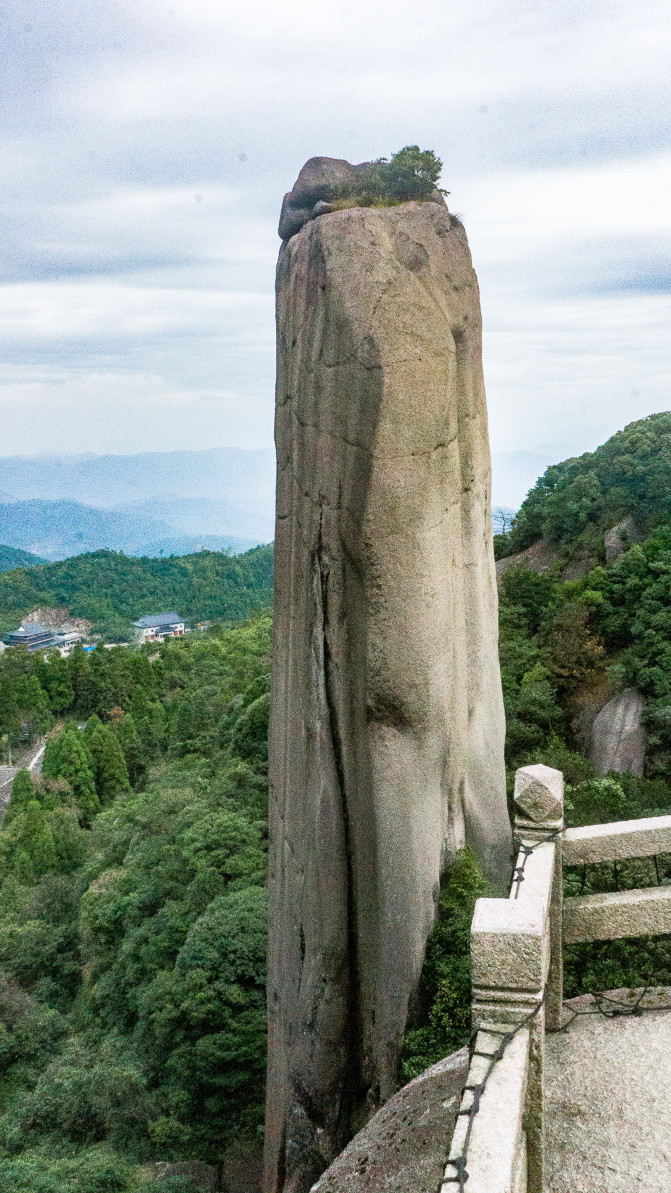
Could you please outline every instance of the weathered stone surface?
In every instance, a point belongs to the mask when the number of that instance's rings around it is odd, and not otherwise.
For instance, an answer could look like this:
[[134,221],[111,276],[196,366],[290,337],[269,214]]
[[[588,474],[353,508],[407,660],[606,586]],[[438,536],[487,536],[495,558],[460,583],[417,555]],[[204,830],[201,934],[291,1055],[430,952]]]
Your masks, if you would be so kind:
[[538,822],[557,820],[563,815],[563,773],[539,763],[517,769],[515,777],[514,800],[518,810],[531,821]]
[[549,960],[549,915],[555,865],[555,845],[548,842],[537,847],[526,858],[523,880],[516,893],[512,890],[509,899],[481,898],[477,900],[471,926],[472,983],[481,996],[488,989],[540,992],[544,987]]
[[158,1162],[148,1166],[148,1176],[160,1183],[179,1177],[189,1182],[189,1190],[193,1189],[203,1193],[219,1193],[223,1190],[227,1193],[262,1193],[262,1157],[260,1148],[246,1147],[242,1150],[230,1152],[224,1160],[221,1174],[217,1167],[198,1161]]
[[281,249],[278,271],[277,500],[273,701],[270,732],[271,822],[269,985],[269,1044],[266,1189],[303,1193],[342,1148],[362,1120],[395,1091],[398,1052],[434,915],[442,867],[466,839],[491,877],[505,885],[510,875],[511,834],[506,811],[503,757],[504,722],[497,654],[496,602],[490,516],[490,481],[478,290],[463,232],[455,231],[446,208],[433,203],[410,203],[384,209],[348,208],[311,221]]
[[633,519],[630,515],[622,520],[606,532],[604,539],[606,562],[612,564],[635,542],[640,538],[635,526]]
[[[546,1036],[546,1189],[552,1193],[664,1193],[671,1188],[671,1102],[668,1091],[671,1080],[671,1013],[652,1010],[640,1015],[606,1019],[595,1013],[576,1018],[566,1031]],[[643,1005],[671,1005],[671,989],[648,993]],[[641,992],[612,991],[610,997],[631,1007]],[[588,996],[568,1002],[568,1007],[589,1012],[596,1009],[594,1001]]]
[[644,771],[646,738],[641,719],[645,701],[641,693],[629,687],[611,699],[595,718],[592,728],[591,758],[599,774],[604,776],[610,771],[631,773],[642,777]]
[[564,943],[577,943],[587,941],[617,939],[650,935],[663,935],[671,933],[671,886],[656,886],[649,888],[637,888],[632,890],[573,897],[564,900],[563,935]]
[[478,899],[471,931],[472,978],[474,987],[491,989],[514,990],[533,992],[541,989],[546,971],[547,942],[544,938],[546,917],[540,904],[524,905],[519,901],[496,899]]
[[496,561],[496,574],[498,581],[510,567],[522,564],[532,571],[543,574],[551,570],[557,562],[560,552],[556,546],[544,540],[540,540],[523,551]]
[[430,1068],[395,1094],[355,1137],[314,1186],[314,1193],[435,1193],[442,1178],[448,1148],[468,1071],[468,1050],[464,1047]]
[[[545,540],[540,540],[523,551],[498,560],[496,564],[497,582],[510,567],[522,564],[530,570],[542,574],[550,572],[565,555],[561,548]],[[561,582],[577,579],[587,574],[598,562],[597,558],[584,549],[576,548],[561,569],[559,577]]]
[[67,607],[46,608],[41,606],[23,618],[23,623],[38,622],[46,627],[67,631],[76,631],[88,636],[93,628],[93,623],[87,619],[72,617]]
[[563,839],[563,860],[565,865],[587,864],[624,859],[649,857],[657,854],[671,852],[671,815],[573,828],[565,831]]
[[[445,1171],[445,1193],[456,1193],[459,1188],[458,1162],[467,1146],[466,1166],[469,1190],[478,1193],[514,1193],[526,1189],[526,1148],[522,1130],[529,1073],[530,1028],[522,1028],[507,1045],[502,1056],[491,1070],[488,1058],[500,1046],[505,1024],[492,1025],[493,1031],[479,1031],[468,1075],[468,1087],[486,1082],[478,1113],[473,1119],[468,1141],[469,1119],[464,1113],[457,1119]],[[473,1095],[468,1089],[464,1094],[462,1110],[470,1109]]]
[[[353,165],[344,160],[325,157],[316,157],[308,160],[301,170],[292,190],[284,196],[278,230],[280,238],[286,240],[291,238],[310,220],[331,211],[330,203],[340,197],[343,188],[355,186],[359,175],[367,169],[371,163],[365,162]],[[426,200],[446,207],[444,197],[437,187]],[[463,230],[461,224],[453,217],[454,223],[463,236]]]

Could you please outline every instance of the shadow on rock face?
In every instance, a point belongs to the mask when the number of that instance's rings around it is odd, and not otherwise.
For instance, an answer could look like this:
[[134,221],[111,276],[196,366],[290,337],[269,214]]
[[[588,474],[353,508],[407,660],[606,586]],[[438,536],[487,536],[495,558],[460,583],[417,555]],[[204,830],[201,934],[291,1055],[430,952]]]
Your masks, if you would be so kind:
[[468,1049],[462,1048],[428,1069],[393,1096],[354,1138],[313,1187],[312,1193],[421,1193],[441,1187],[447,1153],[468,1072]]
[[162,1182],[172,1181],[173,1178],[179,1178],[188,1183],[188,1189],[194,1193],[262,1193],[262,1151],[260,1147],[248,1146],[230,1151],[225,1160],[221,1171],[216,1167],[199,1161],[159,1162],[150,1166],[152,1179],[157,1181],[160,1189]]

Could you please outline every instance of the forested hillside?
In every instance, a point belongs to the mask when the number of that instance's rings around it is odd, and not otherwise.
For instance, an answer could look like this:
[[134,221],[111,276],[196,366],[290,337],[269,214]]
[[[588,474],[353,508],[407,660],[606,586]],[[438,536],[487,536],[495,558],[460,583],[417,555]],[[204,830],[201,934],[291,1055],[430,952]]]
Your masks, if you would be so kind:
[[[0,660],[0,737],[50,732],[41,780],[19,772],[0,838],[0,1193],[15,1189],[43,1193],[164,1192],[199,1188],[173,1169],[159,1179],[156,1165],[198,1159],[223,1170],[242,1150],[248,1168],[259,1141],[263,1102],[266,812],[270,615],[262,611],[244,623],[138,650],[75,651],[68,660],[7,650]],[[496,537],[500,566],[500,653],[507,720],[507,757],[510,790],[516,766],[542,761],[565,772],[567,822],[589,823],[671,812],[671,415],[658,415],[627,428],[596,452],[548,469],[527,498],[509,534]],[[107,552],[0,576],[2,617],[42,604],[68,604],[74,614],[98,617],[97,626],[120,625],[140,612],[173,605],[187,616],[236,620],[270,605],[272,550],[263,547],[236,559],[207,552],[187,559],[137,560]],[[486,888],[467,850],[443,879],[437,923],[429,939],[421,986],[405,1041],[402,1076],[410,1078],[468,1038],[470,986],[468,943],[473,902]],[[671,982],[671,945],[662,938],[573,946],[565,954],[566,993]],[[648,744],[645,778],[618,773],[599,778],[586,754],[594,712],[625,685],[645,694]],[[671,857],[620,865],[616,880],[621,887],[671,882]],[[610,865],[566,876],[568,892],[613,889]],[[606,559],[605,535],[626,518],[615,551]]]
[[[564,771],[566,819],[569,825],[599,823],[671,812],[671,414],[660,414],[630,425],[593,453],[549,467],[526,498],[510,532],[494,538],[500,569],[499,600],[500,656],[507,726],[506,755],[510,795],[516,767],[539,761]],[[469,926],[475,899],[487,890],[467,850],[442,883],[438,921],[429,939],[419,995],[405,1041],[403,1068],[406,1079],[415,1076],[468,1038],[470,1003]],[[572,946],[565,950],[565,990],[567,998],[584,991],[650,984],[671,985],[671,944],[665,937]],[[597,711],[619,690],[632,685],[646,696],[647,757],[645,778],[620,773],[599,777],[588,757],[591,726]],[[565,876],[568,895],[631,887],[671,883],[671,857],[658,858],[656,868],[651,861],[621,863],[616,877],[611,866],[594,866]],[[618,535],[617,557],[607,564],[605,535],[628,518]]]
[[[585,748],[591,713],[611,694],[628,685],[637,688],[648,700],[645,718],[648,730],[647,777],[671,779],[671,413],[662,413],[629,425],[596,451],[549,468],[528,495],[509,534],[497,536],[497,553],[501,559],[520,552],[501,579],[501,657],[507,702],[509,761],[516,765],[529,749],[537,748],[548,733],[559,734],[570,746]],[[605,536],[615,526],[620,526],[617,549],[607,563]],[[534,560],[534,543],[547,548]]]
[[64,1193],[192,1189],[183,1174],[158,1181],[155,1163],[197,1159],[219,1167],[235,1153],[258,1153],[265,1056],[265,936],[266,780],[270,618],[264,616],[243,626],[167,642],[156,651],[99,650],[88,656],[77,649],[68,660],[7,651],[0,661],[0,731],[8,733],[29,719],[37,732],[53,728],[39,781],[19,771],[0,837],[0,1189]]
[[0,575],[0,634],[15,628],[23,616],[37,607],[67,606],[73,616],[87,618],[93,623],[93,632],[103,635],[107,641],[122,641],[128,639],[131,621],[146,613],[176,610],[188,620],[238,621],[271,605],[273,550],[270,545],[252,549],[243,555],[233,556],[220,552],[202,551],[193,555],[164,558],[138,558],[111,551],[98,551],[51,564],[5,572]]

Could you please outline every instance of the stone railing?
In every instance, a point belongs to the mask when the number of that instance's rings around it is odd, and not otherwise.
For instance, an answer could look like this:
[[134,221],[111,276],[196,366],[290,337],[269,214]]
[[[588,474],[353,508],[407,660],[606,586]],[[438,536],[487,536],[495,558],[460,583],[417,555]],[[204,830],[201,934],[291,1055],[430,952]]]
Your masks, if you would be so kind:
[[561,1027],[563,992],[562,944],[671,932],[671,887],[665,886],[562,899],[562,866],[656,856],[671,851],[671,816],[563,830],[563,774],[540,764],[517,770],[515,789],[517,862],[508,899],[485,898],[477,900],[471,931],[473,997],[472,1016],[477,1033],[465,1090],[440,1193],[455,1193],[468,1183],[468,1193],[543,1193],[544,1128],[543,1119],[544,1031]]

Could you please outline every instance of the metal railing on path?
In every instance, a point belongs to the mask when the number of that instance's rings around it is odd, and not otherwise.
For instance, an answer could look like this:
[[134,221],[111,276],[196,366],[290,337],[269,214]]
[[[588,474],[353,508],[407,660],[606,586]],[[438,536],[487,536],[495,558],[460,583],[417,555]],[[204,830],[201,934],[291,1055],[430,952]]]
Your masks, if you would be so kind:
[[563,1003],[563,943],[569,943],[671,933],[671,885],[563,898],[563,865],[584,865],[650,857],[671,852],[671,815],[564,830],[562,773],[537,764],[517,770],[515,788],[517,860],[508,899],[484,898],[477,900],[471,928],[473,1052],[440,1193],[471,1193],[544,1193],[544,1059],[546,1030],[561,1030]]

